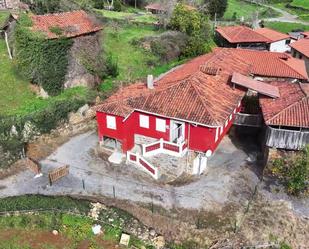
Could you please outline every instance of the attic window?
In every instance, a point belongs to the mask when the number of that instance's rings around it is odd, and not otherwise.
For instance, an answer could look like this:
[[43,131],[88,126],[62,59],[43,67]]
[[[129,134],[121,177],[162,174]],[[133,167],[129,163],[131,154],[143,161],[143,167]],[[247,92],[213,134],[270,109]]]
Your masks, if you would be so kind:
[[214,76],[218,74],[221,70],[221,69],[217,67],[213,67],[205,65],[204,65],[200,67],[200,71],[206,74],[210,75],[214,75]]

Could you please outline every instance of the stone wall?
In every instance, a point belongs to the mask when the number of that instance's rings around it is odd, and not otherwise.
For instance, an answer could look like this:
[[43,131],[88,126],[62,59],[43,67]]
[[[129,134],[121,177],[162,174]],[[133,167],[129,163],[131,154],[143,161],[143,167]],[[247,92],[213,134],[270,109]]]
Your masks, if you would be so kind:
[[103,62],[101,57],[102,53],[102,49],[100,41],[101,33],[97,32],[98,33],[90,34],[85,36],[81,36],[74,39],[74,42],[69,55],[69,62],[68,69],[64,84],[65,88],[68,88],[78,86],[85,86],[93,88],[98,84],[100,80],[99,77],[92,72],[98,70],[102,67]]

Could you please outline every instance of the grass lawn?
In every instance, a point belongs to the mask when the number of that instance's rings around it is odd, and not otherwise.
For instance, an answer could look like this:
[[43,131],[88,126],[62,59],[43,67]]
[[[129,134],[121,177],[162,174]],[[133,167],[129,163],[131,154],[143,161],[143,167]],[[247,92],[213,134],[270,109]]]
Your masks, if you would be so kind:
[[1,11],[0,9],[0,28],[4,22],[5,22],[9,15],[9,12],[7,11]]
[[88,93],[87,88],[79,87],[66,90],[58,96],[45,99],[39,98],[33,93],[31,91],[29,87],[29,82],[19,76],[16,72],[13,65],[13,61],[9,59],[6,46],[4,40],[0,38],[0,115],[4,115],[9,114],[13,115],[20,114],[20,115],[39,110],[44,108],[58,100],[61,100],[76,97],[85,97]]
[[291,6],[299,7],[305,9],[309,10],[309,0],[293,0],[291,4]]
[[291,31],[299,29],[300,30],[309,30],[309,25],[305,25],[297,23],[293,23],[275,22],[264,22],[264,24],[265,26],[281,32],[286,33],[291,32]]
[[129,25],[131,26],[119,26],[116,30],[112,27],[108,27],[104,29],[104,37],[103,43],[104,48],[108,53],[112,53],[115,59],[117,60],[119,68],[119,74],[116,80],[127,81],[131,81],[144,76],[148,74],[153,68],[148,64],[155,64],[159,60],[155,56],[132,44],[135,39],[139,39],[146,36],[158,34],[162,31],[155,31],[152,27]]
[[250,3],[239,0],[228,0],[228,7],[222,19],[231,20],[235,12],[238,20],[242,17],[246,19],[250,19],[255,12],[258,11],[259,13],[259,17],[265,18],[266,17],[275,17],[279,15],[281,15],[269,8],[260,6],[255,4],[250,4]]
[[105,10],[100,10],[96,9],[96,12],[102,14],[104,17],[112,19],[126,20],[135,21],[133,22],[147,23],[151,24],[156,22],[158,20],[156,16],[150,13],[144,12],[141,11],[137,13],[127,12],[121,12]]
[[[286,3],[282,2],[284,3],[276,3],[271,5],[278,8],[279,8],[299,17],[299,19],[306,21],[309,21],[309,11],[293,8],[289,8]],[[308,4],[309,6],[309,0],[306,0]]]

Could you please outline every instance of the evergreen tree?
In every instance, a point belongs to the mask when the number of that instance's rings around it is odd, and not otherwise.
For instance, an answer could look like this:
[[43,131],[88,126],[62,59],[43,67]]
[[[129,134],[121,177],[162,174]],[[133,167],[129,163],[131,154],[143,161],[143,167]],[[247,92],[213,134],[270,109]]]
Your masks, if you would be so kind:
[[206,14],[207,14],[212,18],[216,17],[215,16],[215,14],[217,18],[222,18],[226,10],[228,5],[228,1],[226,0],[204,0],[205,5],[204,7]]

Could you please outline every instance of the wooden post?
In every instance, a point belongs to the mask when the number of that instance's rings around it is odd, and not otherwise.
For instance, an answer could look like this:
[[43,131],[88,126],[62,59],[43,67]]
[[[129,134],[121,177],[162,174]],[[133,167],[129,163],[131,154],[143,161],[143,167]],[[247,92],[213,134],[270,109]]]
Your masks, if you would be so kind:
[[5,40],[8,52],[9,56],[9,57],[12,61],[13,58],[12,57],[11,51],[9,45],[7,32],[4,32],[5,36]]

